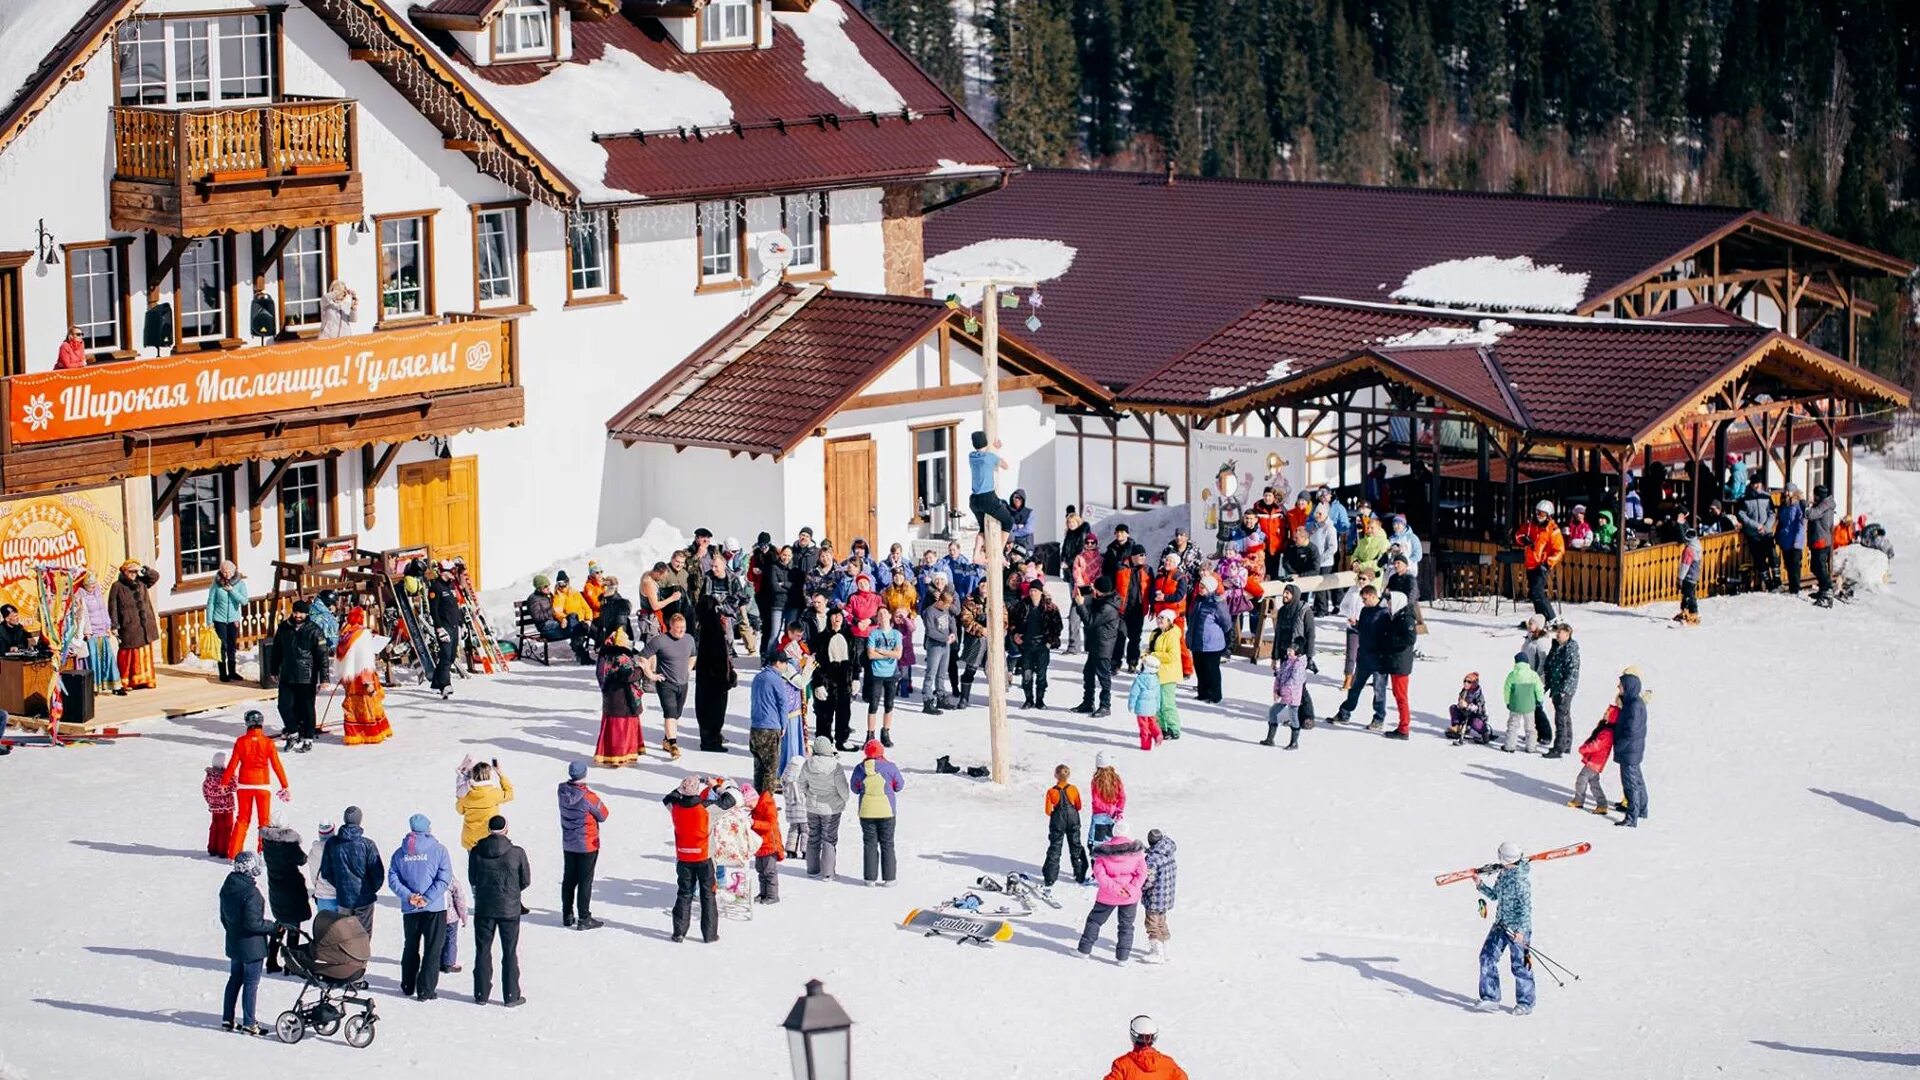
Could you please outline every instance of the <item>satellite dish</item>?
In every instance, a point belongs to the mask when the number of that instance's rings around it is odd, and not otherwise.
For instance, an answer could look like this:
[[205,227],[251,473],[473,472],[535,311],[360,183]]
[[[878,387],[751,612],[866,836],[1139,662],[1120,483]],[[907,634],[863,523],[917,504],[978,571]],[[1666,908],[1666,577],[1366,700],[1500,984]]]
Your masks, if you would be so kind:
[[791,240],[784,232],[776,231],[761,236],[756,245],[756,253],[764,273],[771,274],[781,273],[791,264],[793,257],[793,245]]

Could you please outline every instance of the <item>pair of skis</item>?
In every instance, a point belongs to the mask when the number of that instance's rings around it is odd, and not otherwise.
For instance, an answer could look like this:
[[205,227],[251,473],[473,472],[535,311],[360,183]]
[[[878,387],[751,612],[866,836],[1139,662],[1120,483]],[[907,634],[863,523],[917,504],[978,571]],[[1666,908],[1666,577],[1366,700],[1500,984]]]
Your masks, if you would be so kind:
[[[1502,868],[1498,862],[1473,868],[1455,871],[1436,876],[1435,881],[1436,886],[1442,886],[1476,878],[1480,875],[1496,872]],[[1580,842],[1571,845],[1539,852],[1526,856],[1525,861],[1534,862],[1554,860],[1584,854],[1591,850],[1590,843]]]

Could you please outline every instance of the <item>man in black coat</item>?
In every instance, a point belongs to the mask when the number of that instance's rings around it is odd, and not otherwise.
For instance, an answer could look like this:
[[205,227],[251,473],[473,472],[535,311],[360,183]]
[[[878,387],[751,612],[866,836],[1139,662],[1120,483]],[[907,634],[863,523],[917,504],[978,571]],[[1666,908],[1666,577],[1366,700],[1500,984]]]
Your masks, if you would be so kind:
[[328,652],[322,631],[309,617],[309,602],[303,599],[293,602],[291,615],[275,629],[273,648],[278,684],[276,705],[282,722],[285,749],[303,752],[310,750],[317,731],[315,708],[317,689],[327,670]]
[[[1417,630],[1413,605],[1404,593],[1389,591],[1388,598],[1389,619],[1378,637],[1379,670],[1386,675],[1395,701],[1399,719],[1398,727],[1386,732],[1386,737],[1401,740],[1409,739],[1411,718],[1409,680],[1415,657]],[[1382,721],[1376,696],[1376,718],[1370,729],[1378,728]]]
[[1123,523],[1115,526],[1112,539],[1103,552],[1102,575],[1111,578],[1117,577],[1118,569],[1136,554],[1145,555],[1145,548],[1131,538],[1128,526]]
[[789,610],[801,606],[790,600],[793,584],[792,575],[793,553],[789,547],[774,547],[770,546],[760,565],[757,599],[763,631],[762,646],[762,660],[766,659],[777,645],[787,620]]
[[1114,661],[1114,650],[1122,631],[1122,618],[1113,596],[1115,586],[1112,578],[1103,576],[1095,581],[1085,602],[1083,619],[1086,650],[1083,674],[1083,700],[1072,711],[1098,718],[1109,717]]
[[485,1005],[489,997],[493,978],[492,944],[497,933],[501,944],[501,979],[505,1006],[512,1007],[525,1003],[520,991],[517,946],[524,905],[520,894],[531,885],[530,866],[524,849],[512,843],[507,834],[507,820],[497,814],[488,821],[489,835],[474,846],[469,855],[469,882],[472,890],[476,954],[474,965],[474,1002]]
[[1371,683],[1373,690],[1373,726],[1378,728],[1384,721],[1389,679],[1381,654],[1382,638],[1390,619],[1390,610],[1382,605],[1379,591],[1371,584],[1361,589],[1362,607],[1357,622],[1356,668],[1353,681],[1345,699],[1333,719],[1334,724],[1348,722],[1357,706],[1361,692]]
[[449,560],[444,560],[430,568],[426,578],[427,611],[430,627],[436,638],[434,665],[430,680],[431,688],[440,692],[443,698],[450,694],[453,660],[460,647],[465,617],[452,577],[455,565]]
[[222,1027],[230,1031],[235,1029],[235,1007],[237,998],[242,1006],[241,1031],[257,1036],[266,1033],[255,1021],[257,991],[268,949],[269,938],[275,930],[275,924],[265,918],[264,902],[256,883],[263,865],[253,852],[243,851],[236,857],[219,893],[220,916],[225,935],[225,953],[229,960],[229,974],[223,997]]

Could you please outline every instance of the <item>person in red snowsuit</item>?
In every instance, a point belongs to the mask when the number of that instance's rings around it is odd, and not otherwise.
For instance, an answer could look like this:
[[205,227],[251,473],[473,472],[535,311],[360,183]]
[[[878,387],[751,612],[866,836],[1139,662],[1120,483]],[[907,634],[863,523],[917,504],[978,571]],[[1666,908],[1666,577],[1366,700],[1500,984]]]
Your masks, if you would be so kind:
[[251,817],[256,827],[265,827],[270,819],[268,771],[279,781],[278,793],[283,800],[288,795],[289,785],[274,741],[263,732],[264,718],[258,710],[250,710],[246,715],[247,731],[236,740],[223,776],[225,782],[236,785],[236,805],[233,829],[228,844],[228,859],[236,857],[244,846]]

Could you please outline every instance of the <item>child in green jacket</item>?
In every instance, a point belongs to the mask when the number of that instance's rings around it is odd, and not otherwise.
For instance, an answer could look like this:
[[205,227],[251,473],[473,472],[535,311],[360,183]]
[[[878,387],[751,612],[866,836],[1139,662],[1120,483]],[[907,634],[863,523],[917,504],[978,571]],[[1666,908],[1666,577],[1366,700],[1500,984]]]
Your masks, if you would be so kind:
[[1523,741],[1526,752],[1532,753],[1534,741],[1534,711],[1546,694],[1546,688],[1539,675],[1533,668],[1526,653],[1521,651],[1515,655],[1513,668],[1509,671],[1504,682],[1503,695],[1508,712],[1505,740],[1502,749],[1510,753],[1515,750],[1516,739]]

